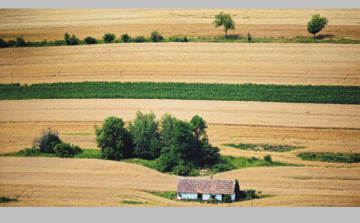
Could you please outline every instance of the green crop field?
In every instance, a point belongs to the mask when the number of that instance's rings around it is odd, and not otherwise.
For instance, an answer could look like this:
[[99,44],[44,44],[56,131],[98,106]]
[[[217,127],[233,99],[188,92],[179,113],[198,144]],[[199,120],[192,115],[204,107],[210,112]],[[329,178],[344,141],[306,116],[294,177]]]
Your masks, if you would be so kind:
[[0,84],[0,100],[15,100],[38,99],[79,99],[110,98],[152,99],[171,99],[194,100],[213,100],[236,101],[253,101],[276,102],[309,103],[353,104],[360,104],[360,87],[356,86],[322,86],[300,85],[269,85],[247,84],[216,84],[194,83],[181,83],[127,82],[123,83],[119,82],[82,82],[78,83],[62,83],[25,85],[15,84]]

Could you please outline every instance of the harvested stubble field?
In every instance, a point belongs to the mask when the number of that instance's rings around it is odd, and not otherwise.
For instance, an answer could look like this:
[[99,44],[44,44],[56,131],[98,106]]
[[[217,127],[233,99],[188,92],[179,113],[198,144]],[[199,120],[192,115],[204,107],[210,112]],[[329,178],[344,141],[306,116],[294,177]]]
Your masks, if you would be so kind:
[[49,47],[29,48],[12,48],[0,50],[0,83],[19,83],[24,84],[66,82],[101,81],[140,82],[144,81],[157,82],[173,82],[228,83],[245,83],[268,84],[297,85],[343,85],[360,86],[360,45],[324,44],[293,44],[271,43],[246,44],[241,43],[130,43],[126,44],[109,44],[105,45]]
[[90,36],[100,39],[106,33],[116,33],[118,37],[122,34],[127,33],[132,36],[149,36],[152,31],[157,30],[166,37],[177,35],[182,35],[195,37],[202,36],[218,36],[223,34],[223,28],[215,29],[213,23],[215,15],[222,11],[230,14],[236,23],[236,30],[228,33],[243,36],[249,32],[255,37],[269,37],[276,38],[302,36],[312,36],[307,31],[306,26],[312,15],[318,13],[328,18],[329,22],[328,26],[319,33],[325,37],[343,37],[359,39],[360,35],[360,9],[354,9],[0,9],[0,37],[7,39],[14,39],[21,36],[30,41],[37,41],[62,39],[65,32],[74,33],[81,39]]
[[121,202],[127,200],[141,201],[144,203],[136,206],[359,206],[360,196],[360,176],[358,168],[344,168],[338,169],[319,167],[290,167],[266,168],[262,167],[256,168],[237,170],[221,174],[215,175],[215,179],[227,178],[232,179],[239,179],[241,189],[254,189],[263,191],[261,193],[276,196],[255,200],[225,204],[212,205],[193,202],[177,202],[146,193],[146,191],[174,191],[176,187],[177,177],[160,173],[156,171],[134,164],[110,161],[96,160],[82,160],[51,158],[31,158],[1,157],[0,168],[0,193],[13,197],[18,197],[19,203],[0,204],[8,206],[130,206]]

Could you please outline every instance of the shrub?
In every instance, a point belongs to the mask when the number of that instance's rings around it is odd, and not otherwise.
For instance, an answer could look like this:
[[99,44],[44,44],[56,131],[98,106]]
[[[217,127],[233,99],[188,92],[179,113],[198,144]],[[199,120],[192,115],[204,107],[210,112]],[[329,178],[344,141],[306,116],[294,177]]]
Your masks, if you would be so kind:
[[264,160],[270,163],[272,163],[272,159],[271,155],[268,154],[264,156]]
[[234,169],[234,166],[233,165],[228,163],[229,164],[217,164],[213,166],[213,171],[218,172],[224,172],[229,171]]
[[4,41],[1,37],[0,39],[0,48],[4,48],[9,46],[8,45],[6,41]]
[[215,196],[211,196],[211,197],[207,202],[207,203],[216,204],[220,202],[216,199],[215,200]]
[[9,47],[16,46],[17,42],[13,40],[9,40],[7,44],[8,46]]
[[64,40],[66,41],[67,45],[79,45],[79,41],[80,41],[74,34],[70,37],[69,33],[65,33],[64,36]]
[[82,152],[82,150],[81,148],[77,146],[71,145],[68,143],[59,143],[61,144],[57,144],[54,148],[55,153],[58,157],[65,158],[71,158],[78,154]]
[[171,37],[168,39],[172,42],[188,42],[188,41],[187,37],[182,37],[174,36],[176,37]]
[[122,41],[126,43],[130,41],[131,37],[126,33],[121,36]]
[[226,203],[231,203],[232,202],[231,197],[230,195],[224,195],[223,197],[223,201]]
[[157,32],[159,31],[153,31],[151,34],[151,38],[152,42],[158,42],[164,40],[164,38]]
[[96,44],[97,42],[95,38],[91,37],[87,37],[83,40],[88,44]]
[[39,156],[41,152],[39,151],[41,150],[34,148],[36,147],[31,147],[33,148],[24,148],[26,149],[19,151],[22,152],[23,152],[26,157],[28,157]]
[[259,198],[257,194],[256,195],[256,190],[251,189],[243,191],[245,192],[246,198],[244,199],[249,200],[250,200],[254,199]]
[[112,33],[106,33],[108,34],[104,34],[103,38],[106,43],[108,43],[112,42],[115,38],[116,35]]
[[252,40],[252,38],[249,32],[248,35],[248,42],[250,43]]
[[100,147],[104,158],[107,159],[118,160],[131,157],[133,153],[133,145],[131,137],[128,131],[124,127],[125,124],[121,118],[111,116],[105,119],[101,128],[95,125],[96,142],[98,147]]
[[187,164],[184,162],[180,162],[179,165],[175,166],[173,169],[172,173],[177,175],[184,176],[198,176],[200,174],[199,172],[192,163]]
[[27,45],[27,44],[24,39],[25,38],[19,37],[16,39],[16,46],[21,47],[23,47]]
[[62,143],[58,135],[58,132],[53,130],[49,127],[47,131],[43,130],[42,134],[41,132],[41,136],[39,139],[35,139],[33,145],[34,143],[34,147],[36,147],[35,145],[39,143],[40,152],[43,153],[55,153],[54,148],[56,145]]
[[146,39],[142,36],[137,36],[134,40],[133,38],[133,42],[138,43],[142,42],[146,42]]

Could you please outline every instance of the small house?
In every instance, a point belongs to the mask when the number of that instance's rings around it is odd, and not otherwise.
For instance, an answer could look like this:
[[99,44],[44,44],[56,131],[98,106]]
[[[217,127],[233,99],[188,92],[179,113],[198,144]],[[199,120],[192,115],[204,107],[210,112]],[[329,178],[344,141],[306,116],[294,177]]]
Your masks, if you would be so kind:
[[224,195],[230,195],[233,202],[235,199],[235,180],[221,179],[213,179],[191,178],[178,178],[177,187],[176,191],[178,200],[187,199],[192,199],[196,200],[200,199],[204,201],[208,200],[212,197],[219,201],[223,200]]

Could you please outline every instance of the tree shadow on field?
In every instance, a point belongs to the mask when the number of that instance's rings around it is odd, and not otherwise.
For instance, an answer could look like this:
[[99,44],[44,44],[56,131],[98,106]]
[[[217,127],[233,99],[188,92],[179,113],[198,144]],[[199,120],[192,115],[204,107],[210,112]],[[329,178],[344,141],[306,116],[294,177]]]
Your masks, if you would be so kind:
[[335,36],[332,34],[322,34],[315,36],[315,38],[321,40],[327,38],[332,38]]
[[227,37],[227,39],[238,39],[242,37],[238,34],[228,34]]

